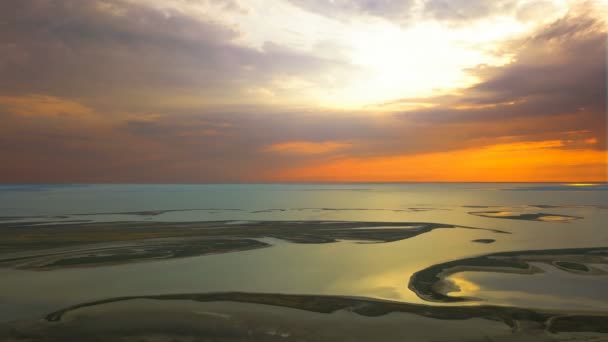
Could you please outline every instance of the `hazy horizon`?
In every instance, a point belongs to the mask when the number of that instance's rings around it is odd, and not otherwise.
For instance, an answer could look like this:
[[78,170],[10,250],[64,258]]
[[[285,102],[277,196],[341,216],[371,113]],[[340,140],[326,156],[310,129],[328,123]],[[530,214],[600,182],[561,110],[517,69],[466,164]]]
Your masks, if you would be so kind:
[[591,187],[595,187],[606,184],[606,181],[590,181],[580,182],[558,181],[543,182],[541,181],[534,182],[530,181],[384,181],[354,181],[350,182],[346,181],[304,181],[282,182],[275,182],[269,181],[267,182],[144,182],[50,182],[33,182],[23,183],[19,182],[11,183],[0,183],[0,186],[5,186],[9,187],[14,186],[43,185],[138,185],[313,185],[317,184],[321,185],[360,184],[450,184],[554,184],[582,188]]

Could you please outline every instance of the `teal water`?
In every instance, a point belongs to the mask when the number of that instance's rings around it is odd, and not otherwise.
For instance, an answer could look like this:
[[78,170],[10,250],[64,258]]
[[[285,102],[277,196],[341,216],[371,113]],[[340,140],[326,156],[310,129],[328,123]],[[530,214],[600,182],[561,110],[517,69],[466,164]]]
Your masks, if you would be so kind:
[[[395,221],[424,215],[425,209],[443,209],[443,214],[452,209],[468,206],[488,206],[521,207],[532,205],[546,205],[571,207],[582,206],[596,207],[608,206],[608,186],[604,184],[580,187],[563,184],[497,183],[407,183],[403,184],[276,184],[130,185],[0,185],[0,216],[22,216],[88,214],[108,214],[87,217],[94,220],[141,219],[140,215],[115,215],[119,213],[160,210],[203,209],[188,211],[168,212],[154,216],[154,220],[168,221],[193,220],[321,220],[328,219]],[[411,208],[420,209],[415,214]],[[326,209],[347,209],[342,211]]]

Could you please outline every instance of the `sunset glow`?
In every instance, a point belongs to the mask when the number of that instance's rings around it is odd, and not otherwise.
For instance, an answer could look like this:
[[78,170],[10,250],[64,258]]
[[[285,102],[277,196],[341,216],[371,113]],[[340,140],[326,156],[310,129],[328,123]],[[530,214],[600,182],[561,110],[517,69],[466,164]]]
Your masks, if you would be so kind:
[[327,181],[336,182],[389,181],[525,181],[572,182],[574,186],[606,181],[606,42],[608,2],[567,0],[533,1],[456,1],[451,8],[441,1],[360,1],[298,0],[146,1],[142,0],[30,1],[1,5],[0,62],[0,145],[4,154],[0,177],[3,182],[222,182]]
[[[566,150],[555,148],[561,145],[551,142],[541,142],[539,143],[521,143],[489,146],[480,148],[466,149],[450,152],[441,152],[403,156],[342,159],[295,169],[276,176],[285,181],[299,181],[310,179],[321,181],[350,181],[357,182],[373,180],[392,182],[400,181],[405,177],[413,181],[493,181],[498,180],[514,182],[530,181],[543,182],[558,182],[562,180],[589,180],[602,179],[605,175],[605,153],[601,151],[587,150]],[[594,184],[567,184],[574,186],[589,186]],[[425,170],[421,174],[420,169]]]

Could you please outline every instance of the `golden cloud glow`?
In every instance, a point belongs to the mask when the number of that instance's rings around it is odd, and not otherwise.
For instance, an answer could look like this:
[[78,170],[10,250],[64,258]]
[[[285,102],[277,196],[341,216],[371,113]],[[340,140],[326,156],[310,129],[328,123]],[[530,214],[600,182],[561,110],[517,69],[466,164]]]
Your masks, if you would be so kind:
[[286,154],[307,155],[324,154],[348,147],[351,144],[331,141],[323,142],[295,141],[288,142],[284,142],[275,144],[269,146],[264,150],[271,152]]
[[32,95],[28,96],[0,96],[0,107],[5,108],[10,114],[28,117],[49,117],[68,116],[83,117],[92,115],[92,110],[76,102],[55,97],[39,95]]
[[585,149],[561,149],[562,143],[558,141],[541,141],[503,144],[445,152],[366,158],[346,158],[333,161],[284,170],[274,175],[275,180],[290,181],[387,181],[391,182],[404,181],[553,181],[604,181],[606,177],[606,155],[604,151]]

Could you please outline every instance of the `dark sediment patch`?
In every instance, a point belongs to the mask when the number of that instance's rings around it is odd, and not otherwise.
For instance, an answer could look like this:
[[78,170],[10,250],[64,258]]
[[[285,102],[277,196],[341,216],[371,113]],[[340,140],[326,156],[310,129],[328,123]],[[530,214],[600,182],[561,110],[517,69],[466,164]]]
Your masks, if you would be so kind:
[[608,191],[608,184],[604,183],[599,183],[595,184],[549,184],[541,186],[521,186],[509,188],[504,188],[500,190],[504,191],[574,191],[578,192],[583,191]]
[[472,242],[486,244],[494,243],[497,240],[493,239],[475,239],[477,240],[472,240]]
[[482,217],[502,219],[523,220],[534,221],[557,222],[565,222],[575,220],[582,219],[582,217],[566,215],[555,214],[545,213],[518,213],[503,211],[480,211],[478,212],[469,212],[469,214]]
[[591,266],[591,264],[608,264],[608,247],[600,247],[596,248],[586,248],[543,250],[505,252],[451,261],[426,268],[413,274],[409,282],[409,288],[421,298],[428,301],[445,303],[470,301],[475,298],[456,297],[445,294],[441,289],[446,277],[456,273],[470,271],[481,271],[524,274],[543,273],[541,269],[534,267],[529,263],[535,262],[556,266],[563,270],[579,274],[583,272],[590,275],[605,274],[603,270]]
[[531,204],[527,205],[473,205],[462,205],[461,208],[480,209],[495,209],[522,208],[550,209],[568,209],[572,208],[577,209],[583,208],[600,209],[607,209],[608,206],[602,205],[580,205],[562,204],[558,205],[546,204]]
[[[60,222],[67,222],[61,219],[86,216],[110,216],[115,215],[138,216],[147,219],[169,213],[190,212],[203,212],[206,214],[217,214],[221,212],[243,212],[243,209],[231,208],[188,208],[186,209],[164,209],[154,210],[132,211],[101,212],[97,213],[74,213],[63,215],[40,215],[18,216],[0,216],[0,221],[10,221],[45,220],[49,220],[56,219]],[[435,208],[427,207],[411,207],[413,208],[401,209],[371,208],[277,208],[263,209],[250,211],[250,213],[255,214],[292,211],[354,211],[370,211],[405,212],[417,212],[435,210],[450,210],[448,209]]]
[[302,211],[330,211],[339,212],[346,211],[344,212],[357,211],[378,211],[383,212],[381,211],[392,212],[416,212],[438,210],[451,210],[445,208],[423,207],[412,207],[400,209],[382,208],[339,208],[322,207],[318,208],[292,208],[287,210]]
[[263,213],[282,212],[284,212],[288,210],[289,209],[265,209],[261,210],[252,211],[250,212],[254,214]]
[[[0,217],[0,221],[17,220],[46,219],[66,219],[71,217],[88,216],[127,215],[147,217],[152,217],[162,215],[167,213],[184,212],[191,212],[200,211],[209,213],[242,211],[242,209],[226,208],[192,208],[190,209],[163,209],[155,210],[133,211],[102,212],[96,213],[75,213],[63,215],[40,215],[18,216],[6,216]],[[66,221],[57,221],[61,223]]]
[[583,264],[573,262],[565,261],[556,261],[554,264],[559,267],[570,271],[589,272],[590,270],[588,267]]
[[106,265],[155,260],[178,258],[239,251],[268,247],[268,244],[253,239],[181,239],[177,240],[155,239],[124,245],[86,248],[48,254],[38,254],[10,259],[0,259],[0,266],[7,265],[19,269],[25,269],[48,270],[58,268]]
[[570,208],[583,208],[602,209],[608,209],[608,206],[602,205],[557,205],[537,204],[527,206],[530,207],[544,209],[549,209]]
[[568,332],[589,332],[608,333],[608,315],[565,315],[563,316],[555,317],[550,320],[550,324],[548,324],[548,329],[551,333]]
[[6,221],[15,220],[15,218],[11,217],[0,217],[0,221]]
[[231,211],[242,211],[241,209],[225,208],[190,208],[188,209],[167,209],[153,210],[137,211],[115,212],[89,213],[83,213],[71,214],[71,216],[83,216],[106,215],[127,215],[150,216],[156,216],[168,213],[181,212],[188,212],[201,211],[208,212]]

